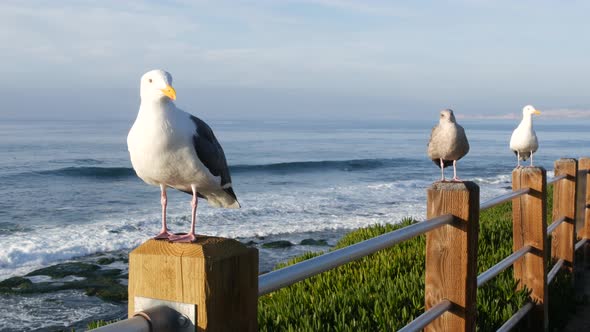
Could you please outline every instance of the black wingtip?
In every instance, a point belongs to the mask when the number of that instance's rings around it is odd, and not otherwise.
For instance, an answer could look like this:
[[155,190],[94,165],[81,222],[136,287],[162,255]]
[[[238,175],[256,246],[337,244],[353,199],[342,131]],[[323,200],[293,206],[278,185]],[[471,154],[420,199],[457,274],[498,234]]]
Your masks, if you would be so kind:
[[[223,190],[237,201],[237,197],[232,187],[227,187],[229,188],[224,188]],[[238,204],[239,206],[239,203]]]

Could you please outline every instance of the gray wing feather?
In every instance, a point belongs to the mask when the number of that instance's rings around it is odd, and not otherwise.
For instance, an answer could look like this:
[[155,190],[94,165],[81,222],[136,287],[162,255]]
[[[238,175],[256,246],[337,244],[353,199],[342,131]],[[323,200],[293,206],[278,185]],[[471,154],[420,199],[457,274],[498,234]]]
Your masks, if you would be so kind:
[[222,187],[230,183],[230,185],[223,190],[236,199],[236,195],[231,187],[231,178],[229,170],[223,149],[214,134],[212,130],[205,122],[198,118],[191,115],[191,119],[195,124],[197,128],[196,133],[193,137],[193,144],[198,157],[207,169],[215,176],[220,176],[221,180],[220,184]]
[[438,126],[434,126],[431,131],[431,133],[428,144],[426,145],[429,147],[431,143],[436,130]]
[[460,155],[459,159],[466,155],[469,152],[470,148],[468,140],[463,127],[457,124],[458,130],[458,139],[457,143],[459,147],[458,148],[460,151]]
[[432,128],[432,129],[429,141],[427,145],[428,148],[427,151],[429,157],[434,160],[439,158],[438,153],[438,148],[439,142],[437,142],[439,128],[438,124]]

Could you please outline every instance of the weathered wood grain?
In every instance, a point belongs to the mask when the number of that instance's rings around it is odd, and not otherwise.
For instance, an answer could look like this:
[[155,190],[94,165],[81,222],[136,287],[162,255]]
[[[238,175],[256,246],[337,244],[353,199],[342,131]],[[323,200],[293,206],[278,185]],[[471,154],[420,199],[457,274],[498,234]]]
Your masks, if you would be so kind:
[[170,243],[166,241],[148,240],[130,253],[129,260],[129,296],[128,313],[130,317],[134,314],[134,297],[139,296],[185,303],[197,304],[197,331],[257,331],[258,274],[258,250],[247,247],[235,240],[215,237],[202,236],[194,243]]
[[565,260],[564,268],[573,273],[575,253],[575,221],[577,200],[576,181],[578,165],[577,160],[573,159],[558,159],[554,165],[554,176],[567,175],[567,178],[554,183],[552,220],[564,217],[566,218],[564,222],[556,228],[552,235],[552,243],[551,248],[552,258]]

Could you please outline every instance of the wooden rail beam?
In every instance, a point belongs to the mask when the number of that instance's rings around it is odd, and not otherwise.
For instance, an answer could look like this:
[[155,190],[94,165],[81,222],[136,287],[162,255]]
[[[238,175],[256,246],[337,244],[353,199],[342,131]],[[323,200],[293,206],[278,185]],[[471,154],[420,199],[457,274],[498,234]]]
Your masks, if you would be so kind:
[[452,214],[455,219],[453,223],[434,230],[427,233],[426,248],[425,301],[426,311],[444,299],[450,300],[453,304],[452,309],[426,327],[424,331],[475,331],[476,323],[477,257],[477,246],[479,227],[479,187],[473,182],[466,181],[457,183],[447,182],[436,182],[428,190],[427,215],[428,219],[447,214]]
[[554,259],[564,259],[564,268],[573,273],[575,257],[575,242],[576,234],[575,225],[577,198],[576,184],[578,164],[576,159],[562,159],[555,161],[554,170],[555,176],[566,175],[566,178],[555,183],[553,191],[553,211],[552,216],[553,220],[561,217],[565,217],[565,221],[554,230],[552,238],[551,254]]
[[519,281],[518,286],[520,290],[525,287],[531,290],[531,297],[535,301],[535,305],[529,317],[529,327],[531,331],[548,331],[548,296],[545,252],[547,245],[547,233],[546,208],[547,187],[546,170],[540,167],[525,167],[512,170],[512,183],[513,191],[529,187],[529,193],[513,200],[513,251],[517,251],[526,245],[531,245],[534,249],[513,265],[514,278]]

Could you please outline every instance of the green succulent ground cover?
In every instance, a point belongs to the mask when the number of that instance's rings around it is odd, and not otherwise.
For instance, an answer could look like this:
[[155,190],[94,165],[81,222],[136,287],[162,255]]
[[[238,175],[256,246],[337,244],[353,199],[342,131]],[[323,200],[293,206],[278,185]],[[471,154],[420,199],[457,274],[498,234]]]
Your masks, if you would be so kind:
[[[260,331],[393,331],[404,326],[424,311],[425,236],[420,236],[389,249],[381,251],[370,256],[300,282],[260,298],[258,319]],[[516,289],[517,283],[512,276],[511,267],[479,289],[477,295],[477,331],[495,331],[528,301],[528,291]],[[478,253],[478,273],[483,272],[512,253],[512,216],[511,203],[506,203],[481,213]],[[568,274],[560,273],[550,287],[550,323],[552,328],[560,328],[567,320],[567,316],[574,308],[573,295]],[[407,219],[396,225],[377,225],[351,232],[339,241],[334,250],[407,226],[415,221]],[[294,259],[282,266],[299,262],[317,255],[310,253]],[[548,194],[548,223],[550,218],[552,190]]]

